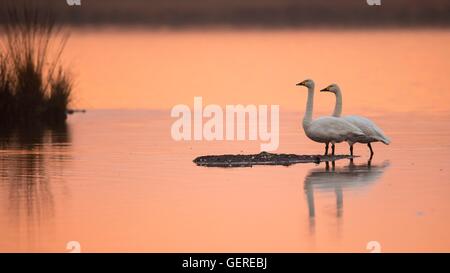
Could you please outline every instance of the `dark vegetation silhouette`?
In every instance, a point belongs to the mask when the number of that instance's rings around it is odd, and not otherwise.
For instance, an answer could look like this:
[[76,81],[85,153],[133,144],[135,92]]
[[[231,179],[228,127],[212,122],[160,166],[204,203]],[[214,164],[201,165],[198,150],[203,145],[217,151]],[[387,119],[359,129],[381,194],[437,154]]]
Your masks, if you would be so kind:
[[68,33],[64,32],[56,23],[50,11],[45,12],[26,5],[19,7],[13,4],[8,7],[5,22],[1,27],[0,68],[0,122],[2,130],[19,125],[40,123],[45,124],[51,124],[65,122],[66,116],[72,93],[72,80],[66,69],[61,65],[61,55],[68,38]]

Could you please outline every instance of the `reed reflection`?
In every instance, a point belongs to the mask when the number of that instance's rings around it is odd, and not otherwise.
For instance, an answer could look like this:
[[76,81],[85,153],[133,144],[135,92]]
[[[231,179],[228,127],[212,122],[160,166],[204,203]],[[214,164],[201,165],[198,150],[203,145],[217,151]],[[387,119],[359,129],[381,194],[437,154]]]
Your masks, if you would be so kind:
[[304,189],[308,205],[310,230],[313,234],[315,230],[315,219],[316,215],[315,200],[315,192],[334,192],[336,200],[336,216],[339,220],[343,215],[344,199],[344,191],[366,187],[379,180],[379,179],[389,165],[388,160],[379,165],[373,165],[370,159],[366,164],[354,164],[353,160],[349,160],[349,164],[344,167],[340,167],[336,168],[334,161],[325,163],[325,168],[318,168],[311,170],[304,180]]
[[6,207],[7,213],[11,218],[11,223],[13,227],[21,228],[22,226],[28,230],[34,227],[38,227],[41,222],[51,219],[54,214],[54,199],[52,191],[52,184],[62,181],[62,174],[65,164],[70,158],[70,146],[71,140],[68,125],[64,123],[53,126],[46,126],[36,125],[7,130],[0,132],[0,186],[5,189],[8,196],[8,203]]

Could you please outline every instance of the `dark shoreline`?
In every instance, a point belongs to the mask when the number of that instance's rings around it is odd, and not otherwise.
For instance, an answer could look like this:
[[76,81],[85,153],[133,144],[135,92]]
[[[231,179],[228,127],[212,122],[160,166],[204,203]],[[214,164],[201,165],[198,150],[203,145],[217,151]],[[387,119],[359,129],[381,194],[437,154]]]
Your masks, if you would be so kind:
[[[176,1],[172,0],[132,0],[128,1],[112,0],[81,1],[81,6],[68,6],[66,1],[54,0],[13,0],[16,5],[32,5],[44,11],[52,11],[57,17],[58,22],[69,26],[82,27],[90,26],[147,27],[151,29],[170,28],[168,29],[217,28],[228,27],[237,29],[244,28],[254,29],[327,28],[331,29],[340,28],[389,28],[434,27],[441,28],[450,26],[450,2],[445,0],[437,0],[427,1],[415,0],[381,1],[381,6],[369,6],[365,0],[344,0],[335,2],[327,0],[217,0],[213,1],[205,0]],[[13,1],[9,0],[0,4],[0,26],[5,22],[4,9],[6,3]]]

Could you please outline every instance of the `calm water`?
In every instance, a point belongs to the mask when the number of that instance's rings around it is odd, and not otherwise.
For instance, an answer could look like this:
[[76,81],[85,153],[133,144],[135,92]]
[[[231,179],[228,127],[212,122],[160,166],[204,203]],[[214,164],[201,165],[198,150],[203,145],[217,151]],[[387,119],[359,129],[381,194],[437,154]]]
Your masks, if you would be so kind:
[[[68,117],[67,126],[56,128],[29,128],[0,136],[0,251],[44,251],[65,252],[67,241],[79,241],[83,252],[98,251],[193,252],[228,251],[259,252],[347,251],[365,252],[368,241],[378,241],[383,251],[450,251],[450,169],[447,162],[450,157],[450,123],[449,91],[442,87],[448,86],[450,33],[430,31],[355,33],[288,32],[266,33],[131,33],[110,31],[99,33],[74,33],[66,56],[73,62],[79,91],[76,101],[79,106],[98,109]],[[375,157],[369,166],[366,146],[358,145],[354,151],[361,156],[352,163],[347,160],[337,161],[335,166],[322,164],[300,164],[288,167],[274,166],[228,169],[196,167],[191,160],[197,156],[207,154],[259,152],[259,141],[175,142],[170,135],[170,107],[181,103],[191,105],[195,95],[203,96],[205,104],[280,104],[280,145],[277,152],[312,154],[322,153],[323,147],[306,139],[300,125],[307,93],[293,84],[307,77],[315,78],[319,88],[336,80],[343,88],[345,113],[363,114],[373,119],[392,139],[392,145],[374,144]],[[326,94],[317,94],[316,115],[324,115],[332,110],[333,98]],[[337,153],[347,153],[347,145],[340,144]],[[101,110],[97,108],[125,108],[120,110]],[[130,108],[147,108],[160,110],[134,110]]]

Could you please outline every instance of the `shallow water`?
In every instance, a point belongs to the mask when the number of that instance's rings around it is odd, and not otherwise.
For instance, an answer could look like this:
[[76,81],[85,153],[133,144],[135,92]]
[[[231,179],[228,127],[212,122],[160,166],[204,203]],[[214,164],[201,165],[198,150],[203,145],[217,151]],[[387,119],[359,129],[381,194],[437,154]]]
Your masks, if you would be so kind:
[[[67,241],[79,241],[83,252],[111,251],[176,252],[273,252],[338,251],[367,252],[367,242],[378,241],[382,251],[450,251],[450,182],[447,161],[450,157],[450,110],[448,106],[449,91],[429,92],[439,86],[450,86],[447,76],[450,35],[446,32],[421,31],[370,35],[361,33],[243,33],[133,33],[73,34],[67,56],[75,56],[78,69],[79,106],[98,108],[129,108],[118,110],[94,110],[70,116],[66,126],[51,129],[37,128],[13,132],[0,138],[0,251],[44,251],[65,252]],[[307,154],[322,154],[323,146],[307,140],[300,126],[307,92],[292,85],[304,78],[308,71],[308,77],[317,78],[319,87],[333,81],[344,82],[344,113],[363,114],[373,119],[392,139],[392,145],[374,144],[375,156],[369,166],[366,146],[357,145],[354,152],[361,156],[352,162],[344,159],[328,165],[302,164],[290,166],[265,166],[227,169],[198,167],[191,161],[200,154],[259,153],[259,141],[175,142],[170,136],[170,107],[181,103],[191,105],[194,95],[203,95],[205,103],[280,104],[280,146],[276,152]],[[329,95],[317,94],[317,115],[331,111],[333,99]],[[359,58],[361,51],[375,52],[373,57]],[[380,47],[380,40],[387,42],[378,52],[364,46]],[[419,44],[426,37],[442,43]],[[347,153],[347,145],[339,144],[337,153]],[[324,44],[335,47],[338,54],[334,55]],[[161,110],[131,110],[140,106]],[[131,48],[126,53],[121,50],[125,43]],[[368,90],[357,90],[362,85]]]
[[[31,139],[12,136],[9,143],[2,142],[1,159],[0,208],[1,251],[65,251],[65,243],[73,240],[80,241],[83,251],[365,251],[367,242],[375,240],[380,242],[383,251],[448,251],[450,243],[448,215],[450,211],[448,197],[450,193],[449,171],[446,160],[450,155],[448,141],[450,130],[441,125],[450,122],[450,114],[426,119],[427,133],[422,133],[415,127],[404,126],[406,116],[391,115],[378,119],[380,124],[393,138],[392,146],[374,144],[376,154],[369,168],[367,164],[367,149],[363,146],[357,146],[356,153],[362,156],[352,164],[347,160],[336,161],[336,166],[301,164],[288,167],[281,166],[227,169],[198,167],[191,160],[198,155],[209,153],[213,154],[233,151],[247,153],[258,152],[259,146],[253,142],[219,142],[215,143],[175,142],[171,139],[169,129],[172,121],[167,113],[158,111],[94,110],[84,114],[70,116],[67,128],[45,131]],[[306,153],[313,154],[323,150],[321,145],[310,144],[298,126],[298,113],[281,113],[282,146],[280,152]],[[346,145],[338,145],[338,152],[346,152]],[[416,121],[425,117],[412,116]]]

